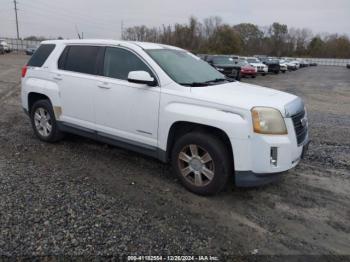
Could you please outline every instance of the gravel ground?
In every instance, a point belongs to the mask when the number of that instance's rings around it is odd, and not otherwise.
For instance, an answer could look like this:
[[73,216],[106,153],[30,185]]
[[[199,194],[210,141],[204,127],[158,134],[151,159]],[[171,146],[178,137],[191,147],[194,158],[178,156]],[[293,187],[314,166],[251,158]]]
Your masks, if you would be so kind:
[[201,254],[209,255],[252,254],[307,254],[350,255],[350,71],[344,68],[328,67],[313,67],[278,75],[272,75],[244,81],[287,91],[301,96],[306,102],[309,112],[312,142],[308,156],[299,166],[286,174],[279,183],[255,189],[238,189],[233,187],[214,197],[200,197],[186,191],[173,176],[169,167],[157,161],[138,154],[71,135],[58,144],[45,144],[34,137],[27,117],[21,109],[19,97],[19,70],[29,57],[14,55],[0,56],[0,230],[0,254],[12,256],[49,255],[66,255],[167,254],[178,255]]

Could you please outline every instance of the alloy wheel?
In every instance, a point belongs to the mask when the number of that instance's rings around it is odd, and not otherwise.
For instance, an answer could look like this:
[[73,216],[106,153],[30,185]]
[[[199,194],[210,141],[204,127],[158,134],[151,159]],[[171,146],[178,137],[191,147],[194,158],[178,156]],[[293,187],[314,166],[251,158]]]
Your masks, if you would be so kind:
[[190,144],[185,146],[180,152],[178,156],[178,164],[180,171],[182,175],[187,181],[196,186],[201,187],[208,185],[213,179],[215,174],[215,167],[214,162],[212,158],[208,152],[203,148],[199,146],[194,144]]
[[46,109],[42,107],[38,107],[35,111],[34,116],[34,121],[35,127],[37,131],[41,136],[46,137],[50,136],[52,129],[52,123],[51,118],[49,113]]

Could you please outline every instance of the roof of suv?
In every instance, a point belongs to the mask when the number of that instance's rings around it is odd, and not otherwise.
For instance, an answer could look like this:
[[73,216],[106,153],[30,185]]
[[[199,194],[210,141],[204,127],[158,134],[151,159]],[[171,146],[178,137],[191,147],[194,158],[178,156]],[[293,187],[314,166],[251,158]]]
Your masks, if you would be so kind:
[[128,41],[111,40],[105,39],[75,39],[71,40],[47,40],[40,43],[43,44],[84,44],[115,45],[127,46],[134,45],[135,47],[139,47],[143,49],[168,49],[183,50],[183,49],[172,46],[162,44],[146,42]]

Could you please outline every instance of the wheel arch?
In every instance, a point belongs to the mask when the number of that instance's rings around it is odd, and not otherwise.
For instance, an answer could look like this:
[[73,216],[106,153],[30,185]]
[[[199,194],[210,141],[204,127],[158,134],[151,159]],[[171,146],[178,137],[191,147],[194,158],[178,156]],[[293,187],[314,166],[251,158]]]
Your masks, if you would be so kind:
[[28,102],[28,110],[30,114],[31,112],[31,110],[35,102],[39,101],[40,100],[49,100],[52,105],[52,103],[50,99],[47,95],[41,93],[35,92],[31,92],[29,93],[28,94],[28,98],[27,96]]
[[172,149],[175,143],[176,139],[187,133],[195,131],[217,136],[218,136],[221,141],[227,146],[230,154],[230,158],[234,164],[234,158],[232,146],[229,137],[226,132],[219,128],[203,124],[185,121],[177,121],[172,124],[169,130],[167,141],[166,152],[166,161],[169,161],[171,154]]
[[35,102],[41,100],[47,100],[51,103],[55,116],[55,117],[57,121],[62,113],[62,111],[61,106],[59,106],[55,105],[55,101],[47,94],[35,91],[31,91],[30,93],[29,91],[27,98],[28,107],[28,111],[29,115],[31,113],[31,109]]

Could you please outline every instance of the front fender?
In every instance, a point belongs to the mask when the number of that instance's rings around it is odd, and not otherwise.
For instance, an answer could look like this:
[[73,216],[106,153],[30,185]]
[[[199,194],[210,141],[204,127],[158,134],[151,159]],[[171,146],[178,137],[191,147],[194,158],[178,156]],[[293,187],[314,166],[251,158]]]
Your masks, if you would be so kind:
[[233,112],[213,107],[176,102],[166,105],[160,113],[159,124],[159,146],[162,150],[166,150],[169,132],[172,125],[177,122],[187,122],[199,124],[214,127],[219,129],[226,133],[227,136],[231,138],[242,139],[248,139],[250,131],[249,119],[243,114],[239,112]]

